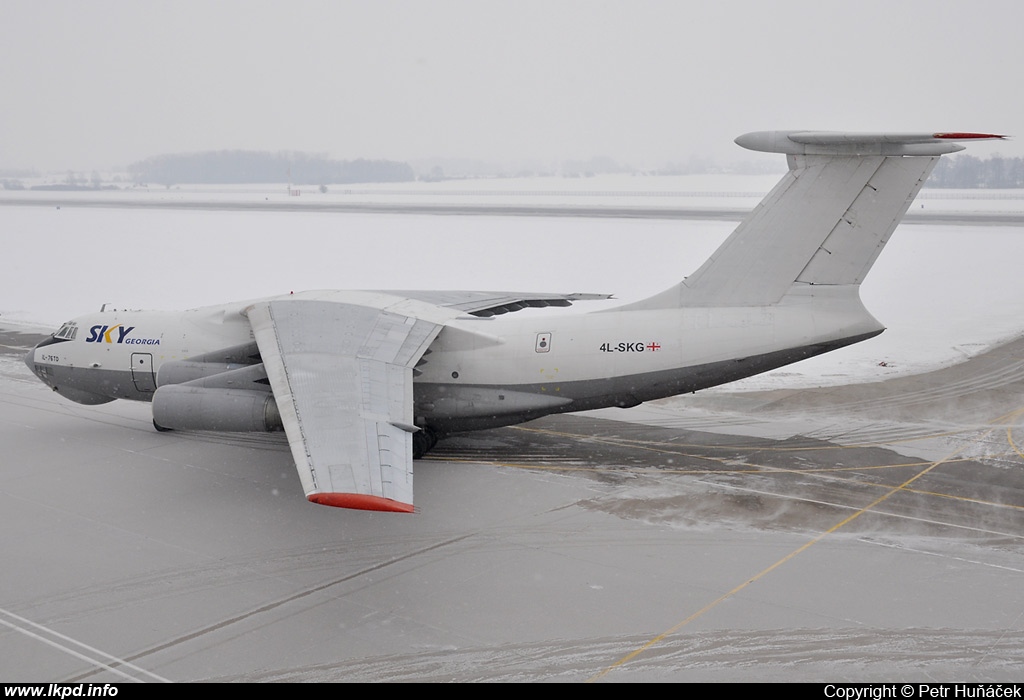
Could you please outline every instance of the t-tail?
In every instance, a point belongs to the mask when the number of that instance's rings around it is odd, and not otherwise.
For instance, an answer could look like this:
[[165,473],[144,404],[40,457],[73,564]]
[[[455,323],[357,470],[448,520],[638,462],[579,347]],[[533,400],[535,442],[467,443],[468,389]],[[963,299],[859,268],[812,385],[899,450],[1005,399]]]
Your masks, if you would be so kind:
[[629,306],[633,309],[764,306],[778,304],[788,295],[837,297],[857,294],[857,290],[941,155],[964,149],[956,142],[1006,138],[1001,135],[957,132],[929,133],[857,133],[810,131],[773,131],[744,134],[735,143],[752,150],[787,154],[790,170],[703,266],[680,283],[655,296]]

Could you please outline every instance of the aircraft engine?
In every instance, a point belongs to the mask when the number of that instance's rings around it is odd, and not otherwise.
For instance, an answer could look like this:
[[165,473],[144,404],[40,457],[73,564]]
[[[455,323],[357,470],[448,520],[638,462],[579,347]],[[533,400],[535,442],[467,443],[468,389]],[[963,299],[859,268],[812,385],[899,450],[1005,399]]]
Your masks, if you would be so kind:
[[218,431],[228,432],[274,432],[284,429],[274,396],[268,391],[208,387],[174,384],[159,387],[153,396],[152,407],[154,424],[163,429]]
[[229,357],[226,350],[189,360],[168,362],[161,367],[157,376],[158,387],[152,401],[154,425],[160,429],[197,430],[232,432],[275,432],[283,429],[281,418],[262,363],[241,364],[237,361],[246,351],[243,345],[243,352],[235,352]]
[[181,384],[209,377],[242,368],[247,365],[185,360],[165,362],[159,369],[156,376],[156,382],[158,387],[175,384]]

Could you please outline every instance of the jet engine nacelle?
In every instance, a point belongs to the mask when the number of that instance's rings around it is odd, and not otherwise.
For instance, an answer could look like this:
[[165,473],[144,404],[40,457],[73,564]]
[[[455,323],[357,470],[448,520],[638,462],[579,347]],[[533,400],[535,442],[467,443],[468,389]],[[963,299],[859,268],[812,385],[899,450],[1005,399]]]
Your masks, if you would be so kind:
[[165,429],[234,432],[274,432],[284,429],[275,399],[270,392],[236,389],[213,388],[172,384],[159,387],[153,396],[152,407],[154,424]]
[[181,384],[222,374],[245,367],[245,365],[237,364],[230,364],[219,362],[209,362],[186,360],[166,361],[159,369],[156,376],[157,387],[176,384]]

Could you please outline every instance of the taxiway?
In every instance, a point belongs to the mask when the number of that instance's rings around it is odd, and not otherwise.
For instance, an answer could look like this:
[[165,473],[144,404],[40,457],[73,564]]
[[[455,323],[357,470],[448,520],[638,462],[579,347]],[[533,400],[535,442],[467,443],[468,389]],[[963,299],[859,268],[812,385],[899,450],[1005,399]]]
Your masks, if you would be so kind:
[[[606,204],[596,205],[547,204],[534,201],[524,201],[513,203],[418,202],[406,201],[291,201],[278,198],[261,200],[251,198],[235,201],[220,199],[207,200],[194,198],[166,199],[114,195],[103,198],[46,195],[0,197],[0,206],[103,209],[302,213],[531,217],[605,219],[648,219],[740,222],[750,213],[752,206],[671,206]],[[905,215],[904,223],[955,225],[1017,226],[1024,223],[1024,212],[1009,210],[983,211],[927,210],[911,208]],[[756,200],[760,197],[755,194],[749,198]],[[407,192],[406,199],[414,195]]]
[[1024,629],[1024,340],[1009,344],[950,369],[878,383],[812,390],[733,394],[718,392],[450,437],[416,467],[417,512],[409,516],[330,509],[305,502],[284,441],[278,437],[153,432],[147,404],[118,403],[80,407],[53,394],[30,374],[19,355],[39,338],[8,330],[0,333],[0,550],[4,562],[0,600],[0,677],[6,681],[473,681],[842,681],[1019,681]]

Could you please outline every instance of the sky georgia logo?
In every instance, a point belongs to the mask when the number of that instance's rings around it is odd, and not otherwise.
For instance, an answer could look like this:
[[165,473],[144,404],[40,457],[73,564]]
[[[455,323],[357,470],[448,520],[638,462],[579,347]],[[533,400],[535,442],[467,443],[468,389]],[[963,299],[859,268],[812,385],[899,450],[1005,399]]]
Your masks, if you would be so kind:
[[85,342],[90,343],[129,344],[160,345],[160,339],[156,338],[145,338],[129,337],[129,335],[135,328],[134,326],[128,327],[124,327],[121,323],[114,326],[98,325],[92,326],[89,330],[89,336]]

